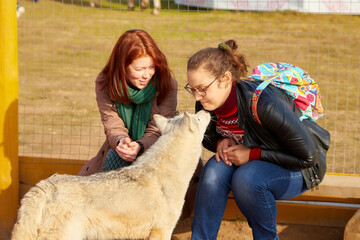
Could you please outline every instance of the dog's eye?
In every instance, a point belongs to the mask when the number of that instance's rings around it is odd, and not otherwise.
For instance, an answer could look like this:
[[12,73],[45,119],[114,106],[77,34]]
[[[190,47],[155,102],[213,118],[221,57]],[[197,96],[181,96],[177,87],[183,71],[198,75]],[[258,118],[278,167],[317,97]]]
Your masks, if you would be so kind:
[[198,121],[201,121],[199,120],[201,119],[197,118]]

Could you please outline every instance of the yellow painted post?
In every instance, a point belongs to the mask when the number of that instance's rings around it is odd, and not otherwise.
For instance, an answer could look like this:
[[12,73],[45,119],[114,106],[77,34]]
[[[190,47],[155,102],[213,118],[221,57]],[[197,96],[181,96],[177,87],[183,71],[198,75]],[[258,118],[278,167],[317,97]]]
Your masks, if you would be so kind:
[[17,23],[16,10],[17,0],[1,0],[0,3],[0,239],[6,239],[8,238],[14,222],[16,219],[16,212],[18,207],[19,197],[19,184],[18,161],[18,65],[17,42]]

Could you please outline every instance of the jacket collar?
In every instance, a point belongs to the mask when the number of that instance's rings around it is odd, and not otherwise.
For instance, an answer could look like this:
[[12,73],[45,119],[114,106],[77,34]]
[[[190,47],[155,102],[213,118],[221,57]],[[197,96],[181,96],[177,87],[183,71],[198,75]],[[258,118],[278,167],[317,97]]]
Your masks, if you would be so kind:
[[257,82],[251,81],[246,81],[242,80],[236,84],[237,105],[238,109],[238,126],[243,129],[245,128],[245,124],[243,120],[248,116],[252,116],[251,105],[251,100],[254,92],[256,88],[259,84]]

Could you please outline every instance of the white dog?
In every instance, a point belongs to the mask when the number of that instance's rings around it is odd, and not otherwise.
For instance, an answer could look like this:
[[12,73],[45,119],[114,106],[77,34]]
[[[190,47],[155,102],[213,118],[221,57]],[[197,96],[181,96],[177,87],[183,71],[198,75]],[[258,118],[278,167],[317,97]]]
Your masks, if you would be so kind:
[[158,141],[130,166],[122,169],[88,176],[54,175],[47,179],[40,182],[29,191],[21,201],[21,206],[18,212],[18,218],[12,233],[12,240],[51,239],[78,240],[85,239],[170,239],[174,228],[180,216],[186,191],[190,180],[197,166],[201,153],[201,142],[210,119],[210,114],[203,111],[196,114],[184,113],[169,120],[159,115],[153,116],[162,134]]

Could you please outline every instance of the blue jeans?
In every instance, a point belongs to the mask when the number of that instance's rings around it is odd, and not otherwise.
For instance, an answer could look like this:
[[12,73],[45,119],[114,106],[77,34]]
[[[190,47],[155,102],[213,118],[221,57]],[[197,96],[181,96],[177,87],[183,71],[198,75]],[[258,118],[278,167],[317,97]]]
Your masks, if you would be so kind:
[[257,240],[274,239],[278,239],[276,224],[277,211],[275,200],[294,198],[307,190],[300,169],[287,169],[275,164],[259,160],[251,161],[239,167],[226,165],[223,161],[217,162],[214,156],[206,163],[202,171],[196,195],[194,215],[192,226],[192,240],[216,240],[228,199],[228,195],[231,190],[238,207],[246,218],[250,227],[252,228],[253,238]]

